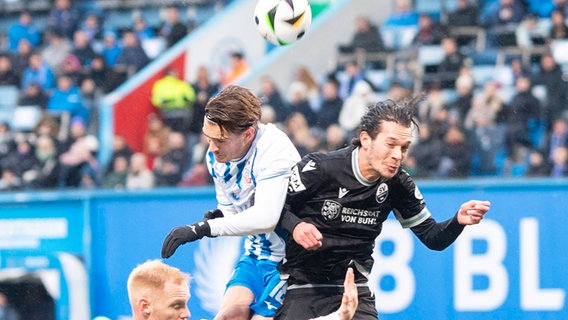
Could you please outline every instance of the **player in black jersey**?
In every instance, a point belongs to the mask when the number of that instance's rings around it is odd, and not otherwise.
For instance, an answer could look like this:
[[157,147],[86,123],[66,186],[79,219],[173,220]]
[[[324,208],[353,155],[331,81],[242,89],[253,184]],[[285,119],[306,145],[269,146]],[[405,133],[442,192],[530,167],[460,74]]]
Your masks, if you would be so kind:
[[490,201],[471,200],[462,204],[456,214],[449,220],[439,223],[434,220],[427,208],[422,195],[411,177],[400,166],[407,153],[411,144],[414,122],[413,118],[419,99],[411,99],[398,102],[388,100],[371,106],[361,120],[358,136],[352,141],[353,145],[333,152],[308,154],[295,166],[290,180],[287,198],[279,225],[290,232],[286,245],[286,256],[279,266],[280,274],[287,280],[288,288],[283,304],[276,313],[275,320],[302,320],[330,313],[340,305],[343,291],[342,283],[345,271],[350,266],[354,266],[359,292],[359,306],[353,319],[378,319],[374,296],[367,286],[367,279],[373,265],[372,254],[376,237],[381,233],[382,225],[392,210],[403,228],[410,228],[427,247],[434,250],[442,250],[449,246],[460,234],[466,225],[478,224],[490,208]]

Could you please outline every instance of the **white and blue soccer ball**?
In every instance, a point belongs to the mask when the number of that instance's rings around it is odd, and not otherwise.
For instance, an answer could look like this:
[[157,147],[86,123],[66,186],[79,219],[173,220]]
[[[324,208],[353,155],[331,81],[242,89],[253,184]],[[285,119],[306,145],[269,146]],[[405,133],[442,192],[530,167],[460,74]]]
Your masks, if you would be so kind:
[[258,0],[255,9],[254,18],[258,32],[266,40],[276,45],[289,45],[300,39],[308,30],[310,26],[312,18],[311,8],[309,4],[308,0]]

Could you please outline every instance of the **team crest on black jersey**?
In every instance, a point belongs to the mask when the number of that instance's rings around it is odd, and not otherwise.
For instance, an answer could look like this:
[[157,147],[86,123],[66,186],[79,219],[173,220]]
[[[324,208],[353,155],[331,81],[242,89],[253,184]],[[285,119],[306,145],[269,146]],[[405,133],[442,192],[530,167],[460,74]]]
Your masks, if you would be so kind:
[[333,220],[337,218],[341,212],[342,208],[341,204],[335,201],[329,200],[325,200],[322,207],[321,211],[323,216],[326,220]]
[[388,196],[388,185],[385,183],[381,183],[377,189],[376,194],[376,201],[379,203],[383,203],[386,199]]

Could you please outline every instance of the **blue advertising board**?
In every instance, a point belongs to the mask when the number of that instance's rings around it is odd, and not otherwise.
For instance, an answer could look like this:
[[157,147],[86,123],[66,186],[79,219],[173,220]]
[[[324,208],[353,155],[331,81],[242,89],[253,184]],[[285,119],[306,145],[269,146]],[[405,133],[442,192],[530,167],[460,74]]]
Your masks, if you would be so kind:
[[[387,221],[376,243],[375,264],[369,284],[377,295],[377,307],[381,319],[568,319],[566,292],[568,288],[568,274],[563,268],[568,262],[568,255],[563,248],[568,236],[564,229],[568,222],[565,206],[568,202],[568,180],[531,179],[527,180],[475,180],[442,182],[418,181],[429,209],[439,222],[451,217],[462,203],[471,199],[491,200],[491,210],[481,224],[468,227],[453,245],[441,252],[428,250],[409,230],[403,229],[393,217]],[[150,259],[159,259],[162,241],[172,227],[200,220],[204,211],[215,207],[214,189],[210,188],[183,188],[133,192],[94,192],[86,194],[62,193],[52,199],[35,196],[33,201],[0,196],[0,260],[9,261],[11,256],[67,252],[83,257],[89,277],[91,317],[102,315],[114,319],[127,319],[131,313],[125,286],[128,274],[136,265]],[[192,275],[190,308],[193,319],[212,319],[220,303],[226,281],[236,260],[242,251],[242,237],[218,237],[205,239],[181,246],[173,257],[165,261]],[[27,224],[25,219],[39,219]],[[20,243],[20,248],[14,248],[14,243]]]

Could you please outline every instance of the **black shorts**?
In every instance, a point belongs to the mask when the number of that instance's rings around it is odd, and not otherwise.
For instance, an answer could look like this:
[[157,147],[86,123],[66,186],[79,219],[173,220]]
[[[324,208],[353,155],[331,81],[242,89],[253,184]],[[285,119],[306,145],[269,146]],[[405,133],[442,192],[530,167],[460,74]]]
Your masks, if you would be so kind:
[[[289,289],[286,293],[282,306],[278,309],[274,318],[276,320],[304,320],[327,315],[336,312],[341,304],[344,289],[341,287],[325,287],[321,288],[299,288]],[[378,316],[375,306],[375,299],[374,295],[367,286],[358,286],[358,296],[359,302],[357,310],[353,320],[377,320]]]

